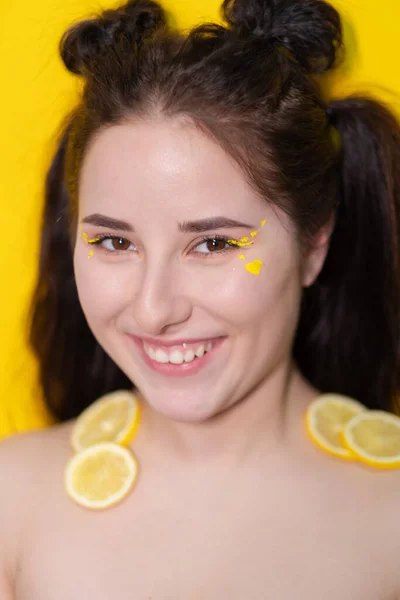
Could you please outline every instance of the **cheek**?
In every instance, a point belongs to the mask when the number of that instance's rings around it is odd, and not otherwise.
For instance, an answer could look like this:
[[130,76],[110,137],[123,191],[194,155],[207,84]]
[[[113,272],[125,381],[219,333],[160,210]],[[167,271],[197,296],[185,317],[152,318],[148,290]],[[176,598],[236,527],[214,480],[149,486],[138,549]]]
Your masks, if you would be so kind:
[[282,326],[283,320],[291,329],[296,320],[302,291],[300,265],[295,253],[272,251],[260,253],[246,251],[246,260],[236,259],[225,268],[217,269],[212,274],[210,268],[202,277],[198,276],[196,298],[202,298],[201,304],[227,322],[242,328],[252,327],[258,329],[264,327],[269,329]]
[[89,251],[85,248],[80,248],[75,251],[74,258],[74,265],[75,275],[79,298],[83,311],[89,323],[110,320],[119,313],[124,305],[129,301],[130,287],[131,283],[127,274],[127,269],[122,269],[122,264],[107,265],[98,260],[93,256],[89,257]]
[[222,285],[218,315],[227,325],[235,337],[239,340],[237,358],[254,377],[263,376],[265,370],[271,368],[291,353],[295,332],[297,327],[302,290],[299,263],[289,257],[271,255],[270,260],[264,260],[259,275],[254,275],[245,270],[245,266],[239,267]]

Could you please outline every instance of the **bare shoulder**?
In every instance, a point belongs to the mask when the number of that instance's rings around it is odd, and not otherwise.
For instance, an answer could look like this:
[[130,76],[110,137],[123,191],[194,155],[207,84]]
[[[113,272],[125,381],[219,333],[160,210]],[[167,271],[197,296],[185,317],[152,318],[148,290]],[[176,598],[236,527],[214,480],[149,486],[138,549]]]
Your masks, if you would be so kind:
[[[385,521],[389,532],[389,536],[395,546],[397,553],[397,557],[400,556],[400,469],[393,469],[381,474],[381,478],[378,476],[375,483],[379,491],[377,492],[382,512],[379,511],[379,505],[377,509],[381,515],[382,520]],[[399,571],[399,598],[400,600],[400,568]]]
[[343,527],[349,535],[354,553],[364,554],[374,566],[375,577],[379,577],[382,582],[382,588],[386,592],[384,597],[393,600],[400,600],[400,571],[399,567],[400,545],[400,469],[382,469],[370,467],[361,463],[344,463],[339,460],[335,462],[333,478],[331,482],[336,491],[329,490],[335,496],[337,512],[332,511],[332,517],[338,528]]
[[[375,499],[374,508],[375,522],[371,528],[371,532],[377,532],[375,540],[379,538],[379,533],[383,532],[382,541],[383,539],[382,553],[387,562],[388,570],[388,579],[390,575],[393,587],[393,600],[400,600],[400,571],[399,567],[400,545],[400,468],[379,473],[374,473],[370,485],[375,488],[372,494]],[[373,537],[371,541],[373,544]]]
[[[371,589],[379,589],[375,597],[387,600],[400,600],[400,571],[399,567],[400,545],[400,469],[389,470],[370,467],[359,462],[345,461],[322,452],[313,444],[303,436],[301,448],[292,458],[296,477],[298,472],[299,503],[306,508],[305,513],[315,528],[318,536],[323,534],[330,544],[339,540],[340,544],[337,557],[347,556],[347,565],[355,570],[349,572],[349,577],[360,577],[360,570],[363,580],[370,580]],[[371,564],[371,569],[366,568],[362,572],[362,565]]]
[[22,543],[30,522],[34,520],[38,510],[45,504],[44,499],[52,495],[55,478],[55,474],[62,477],[63,467],[71,454],[69,443],[69,438],[72,422],[68,422],[45,430],[18,434],[5,439],[0,442],[0,479],[1,483],[0,506],[0,567],[2,571],[10,573],[14,571],[18,555],[18,549]]
[[70,453],[69,437],[72,426],[72,421],[54,426],[48,429],[17,434],[0,441],[0,470],[2,482],[7,484],[9,496],[15,492],[25,490],[32,486],[37,486],[38,482],[43,480],[53,465],[59,461],[61,457],[65,457],[66,453]]

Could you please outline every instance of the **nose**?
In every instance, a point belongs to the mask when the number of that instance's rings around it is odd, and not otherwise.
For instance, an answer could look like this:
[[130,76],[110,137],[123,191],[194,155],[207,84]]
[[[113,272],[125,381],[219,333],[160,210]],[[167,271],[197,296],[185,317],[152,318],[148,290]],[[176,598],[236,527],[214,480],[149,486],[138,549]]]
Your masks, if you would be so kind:
[[140,333],[150,335],[159,335],[175,325],[185,322],[190,317],[192,310],[192,303],[185,291],[185,287],[182,275],[179,271],[179,265],[155,263],[144,267],[142,279],[134,296],[132,308],[134,319]]

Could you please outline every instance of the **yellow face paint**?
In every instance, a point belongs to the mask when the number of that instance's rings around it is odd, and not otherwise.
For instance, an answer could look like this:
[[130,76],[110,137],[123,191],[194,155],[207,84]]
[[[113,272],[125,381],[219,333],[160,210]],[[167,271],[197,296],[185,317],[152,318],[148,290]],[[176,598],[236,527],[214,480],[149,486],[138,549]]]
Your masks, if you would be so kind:
[[89,244],[92,244],[98,242],[100,239],[101,238],[97,238],[89,239],[86,233],[87,232],[82,232],[82,237],[85,242]]
[[[259,275],[262,265],[262,261],[258,259],[254,260],[254,261],[246,263],[245,267],[248,272],[254,275]],[[228,240],[226,241],[232,245],[240,247],[244,247],[251,246],[254,242],[254,240],[249,240],[249,237],[243,237],[238,240]],[[251,238],[255,238],[259,231],[257,230],[250,233]],[[241,260],[246,260],[244,254],[240,254],[238,258]],[[261,228],[266,224],[266,219],[261,221]]]
[[93,250],[90,250],[88,257],[89,260],[94,254]]
[[242,239],[238,241],[236,240],[227,240],[227,243],[240,247],[246,247],[251,245],[255,242],[251,241],[241,241],[244,240],[248,240],[248,238],[240,238]]
[[[246,247],[252,245],[254,242],[254,240],[250,240],[249,237],[243,237],[238,240],[232,240],[234,239],[227,240],[228,243],[235,246],[242,247]],[[250,236],[253,238],[258,234],[259,230],[258,230],[250,232]],[[266,220],[262,220],[264,221],[261,221],[261,226],[265,226]]]
[[260,272],[262,265],[262,261],[258,259],[257,259],[252,262],[247,263],[245,266],[246,270],[250,273],[254,275],[258,275]]

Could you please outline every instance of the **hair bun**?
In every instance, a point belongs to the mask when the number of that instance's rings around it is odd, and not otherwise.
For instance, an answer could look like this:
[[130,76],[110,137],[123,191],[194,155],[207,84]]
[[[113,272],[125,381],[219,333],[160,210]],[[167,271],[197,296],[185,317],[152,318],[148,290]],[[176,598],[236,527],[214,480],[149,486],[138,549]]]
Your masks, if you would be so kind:
[[131,0],[116,10],[104,10],[98,18],[83,21],[73,26],[65,32],[60,43],[60,53],[63,61],[68,70],[76,74],[82,74],[94,58],[100,55],[102,51],[116,44],[122,39],[131,46],[136,43],[139,47],[145,38],[165,24],[164,12],[160,5],[150,0]]
[[321,0],[224,0],[222,7],[223,14],[229,25],[243,35],[252,35],[265,38],[286,49],[295,60],[310,73],[316,73],[325,71],[332,67],[335,62],[337,51],[342,45],[342,30],[340,16],[334,7]]

